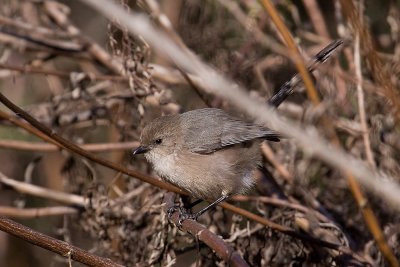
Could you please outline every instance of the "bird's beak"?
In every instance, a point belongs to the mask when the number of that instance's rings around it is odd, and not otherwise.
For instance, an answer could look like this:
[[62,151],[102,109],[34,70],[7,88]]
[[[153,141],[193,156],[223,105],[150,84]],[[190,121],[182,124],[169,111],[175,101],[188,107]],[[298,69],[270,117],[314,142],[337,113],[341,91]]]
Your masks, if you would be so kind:
[[133,155],[145,153],[150,150],[149,149],[149,148],[145,146],[140,146],[138,147],[132,151]]

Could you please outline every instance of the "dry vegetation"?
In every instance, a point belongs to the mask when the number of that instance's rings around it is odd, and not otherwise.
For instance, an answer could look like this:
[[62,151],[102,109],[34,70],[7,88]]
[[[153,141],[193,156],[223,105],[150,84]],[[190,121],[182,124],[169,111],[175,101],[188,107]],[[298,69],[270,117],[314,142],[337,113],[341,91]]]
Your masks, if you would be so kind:
[[[80,266],[80,262],[93,266],[114,266],[118,263],[127,266],[206,266],[245,265],[244,259],[250,266],[398,266],[400,229],[399,209],[390,205],[383,198],[360,186],[350,172],[343,172],[303,151],[293,138],[262,145],[266,173],[261,175],[257,186],[249,196],[237,196],[228,202],[242,209],[225,204],[203,215],[197,223],[185,222],[181,230],[168,221],[165,210],[175,196],[166,194],[167,190],[179,193],[178,189],[159,181],[142,157],[132,157],[130,150],[137,146],[141,129],[150,119],[163,115],[209,106],[222,108],[244,116],[233,104],[207,90],[207,84],[179,68],[162,53],[156,53],[143,37],[130,34],[126,26],[116,18],[109,21],[79,1],[41,1],[5,0],[0,7],[0,93],[27,112],[0,108],[0,229],[12,235],[0,232],[0,266],[68,266]],[[393,1],[349,1],[304,1],[273,1],[286,27],[291,32],[306,62],[333,40],[340,38],[345,42],[332,57],[311,74],[317,94],[311,86],[296,85],[292,95],[279,106],[278,112],[305,127],[314,125],[320,136],[389,178],[399,184],[400,107],[398,95],[400,19],[400,7]],[[270,1],[198,1],[132,1],[120,0],[124,9],[144,13],[185,51],[187,47],[225,76],[244,87],[252,98],[266,102],[296,73],[296,68],[281,38],[282,30],[278,30],[264,4]],[[53,243],[45,236],[38,242],[40,232],[90,252],[81,253],[65,243]],[[11,218],[39,232],[29,235],[5,217]],[[91,253],[113,261],[90,258]],[[37,248],[31,242],[54,252]],[[3,96],[0,100],[5,105],[7,101]],[[29,114],[38,121],[30,121]],[[184,195],[182,202],[190,201]],[[25,240],[14,239],[13,234]],[[165,22],[165,14],[171,24]]]

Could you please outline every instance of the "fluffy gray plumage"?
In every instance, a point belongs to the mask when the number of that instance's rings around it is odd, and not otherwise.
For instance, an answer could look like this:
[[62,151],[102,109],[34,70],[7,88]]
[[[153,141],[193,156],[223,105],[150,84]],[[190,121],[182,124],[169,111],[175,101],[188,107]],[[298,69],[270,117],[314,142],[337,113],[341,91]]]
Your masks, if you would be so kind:
[[262,139],[273,141],[279,141],[279,135],[270,129],[241,120],[230,115],[223,110],[212,108],[205,108],[191,111],[177,115],[171,115],[158,118],[150,123],[143,129],[141,137],[141,147],[146,151],[145,156],[147,160],[151,162],[156,172],[164,179],[188,191],[197,198],[214,200],[223,195],[228,195],[245,192],[254,182],[254,172],[261,160],[261,156],[259,148]]

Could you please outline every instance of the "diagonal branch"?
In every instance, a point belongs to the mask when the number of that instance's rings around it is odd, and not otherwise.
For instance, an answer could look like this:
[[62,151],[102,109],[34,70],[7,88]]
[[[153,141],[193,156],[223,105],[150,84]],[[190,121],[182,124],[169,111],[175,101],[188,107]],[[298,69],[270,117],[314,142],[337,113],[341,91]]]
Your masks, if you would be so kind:
[[30,243],[48,250],[56,253],[64,257],[70,258],[78,262],[80,262],[88,266],[99,267],[119,267],[123,266],[114,262],[109,259],[100,257],[92,254],[84,250],[74,246],[66,242],[58,240],[54,238],[33,230],[29,228],[4,217],[0,216],[0,230],[22,239]]
[[141,173],[135,170],[131,170],[115,163],[108,161],[89,152],[83,149],[77,145],[71,142],[60,136],[50,129],[44,125],[39,122],[34,118],[22,109],[13,103],[0,92],[0,102],[1,102],[18,115],[25,119],[27,121],[35,128],[45,135],[47,139],[51,139],[53,143],[59,144],[61,147],[66,149],[100,164],[107,167],[121,172],[125,174],[130,176],[135,177],[143,181],[158,187],[181,194],[185,194],[182,190],[170,184],[164,182],[148,175]]

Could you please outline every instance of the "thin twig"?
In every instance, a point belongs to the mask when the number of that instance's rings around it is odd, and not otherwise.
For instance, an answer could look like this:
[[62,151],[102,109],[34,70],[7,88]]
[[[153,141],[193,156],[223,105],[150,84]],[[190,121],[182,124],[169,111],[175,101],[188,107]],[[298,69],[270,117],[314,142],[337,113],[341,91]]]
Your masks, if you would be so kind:
[[[72,78],[71,77],[71,73],[67,72],[50,69],[38,68],[30,66],[19,66],[8,64],[0,63],[0,69],[6,69],[22,73],[32,73],[37,74],[50,75],[68,79]],[[119,76],[113,75],[94,75],[90,73],[85,74],[93,80],[107,80],[116,81],[127,82],[127,78]]]
[[15,125],[40,138],[45,141],[58,146],[58,148],[62,146],[57,142],[51,138],[41,132],[37,129],[31,125],[12,115],[0,110],[0,119],[9,121],[10,122]]
[[[79,207],[84,208],[90,203],[88,199],[84,197],[78,195],[57,191],[35,185],[30,184],[23,182],[17,181],[6,176],[0,172],[0,183],[8,186],[21,193],[43,198],[48,199],[62,203]],[[122,211],[126,215],[130,216],[134,214],[134,210],[128,206],[123,206]],[[110,206],[114,206],[118,204],[122,202],[114,202],[113,200],[109,200]]]
[[[187,81],[177,70],[169,68],[155,64],[149,64],[149,70],[153,79],[169,84],[174,85],[186,85]],[[49,75],[55,76],[67,79],[71,79],[71,73],[52,69],[34,67],[25,65],[26,66],[19,66],[10,64],[0,63],[0,69],[9,70],[11,72],[7,75],[15,75],[15,72],[24,73],[38,74]],[[128,82],[129,78],[124,76],[110,75],[95,75],[92,73],[84,73],[92,80],[103,80],[119,82]],[[188,75],[191,81],[196,87],[200,88],[204,91],[207,91],[204,84],[201,80],[196,77],[192,75]],[[6,75],[2,73],[2,78]]]
[[357,80],[357,86],[356,84],[357,89],[358,107],[363,138],[365,151],[368,162],[372,168],[375,168],[376,166],[372,152],[371,147],[368,128],[366,120],[365,106],[364,101],[364,92],[362,86],[362,79],[363,81],[361,70],[360,42],[359,34],[356,33],[354,44],[354,60],[355,72]]
[[314,215],[320,220],[324,222],[331,222],[331,220],[327,217],[321,213],[315,210],[309,208],[300,204],[292,203],[285,200],[274,197],[259,196],[255,196],[237,195],[232,198],[232,200],[237,201],[258,201],[264,203],[282,207],[285,207],[300,211],[304,213],[311,213]]
[[[61,149],[58,146],[52,144],[35,142],[18,141],[13,140],[0,140],[0,148],[20,150],[36,151],[41,152],[53,152]],[[128,150],[134,147],[140,146],[138,141],[134,141],[132,142],[106,143],[102,143],[86,144],[78,145],[83,149],[88,151],[97,152],[109,151],[122,150]]]
[[81,206],[79,207],[83,207],[87,204],[87,200],[84,197],[80,196],[52,190],[44,188],[34,185],[22,182],[17,181],[9,178],[0,172],[0,183],[4,184],[13,188],[18,192],[25,193],[30,195],[42,197],[48,199],[50,199],[67,204]]
[[274,167],[288,183],[293,183],[293,177],[289,172],[281,163],[277,161],[273,151],[272,150],[269,145],[264,142],[263,142],[261,146],[261,150],[264,155]]
[[39,208],[22,208],[24,209],[12,207],[0,206],[0,216],[2,216],[14,218],[34,218],[52,216],[69,215],[78,213],[78,210],[75,208],[63,206],[59,206]]

